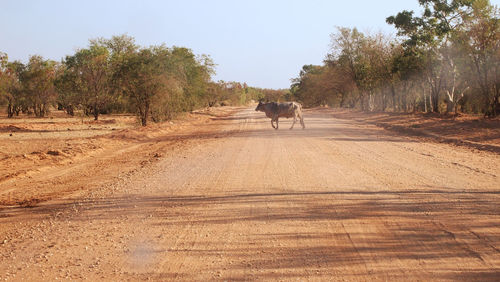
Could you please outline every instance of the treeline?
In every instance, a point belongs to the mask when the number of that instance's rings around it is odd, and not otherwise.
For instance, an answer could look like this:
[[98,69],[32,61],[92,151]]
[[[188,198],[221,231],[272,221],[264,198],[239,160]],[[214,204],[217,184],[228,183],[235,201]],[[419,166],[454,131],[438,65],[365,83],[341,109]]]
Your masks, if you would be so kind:
[[207,90],[208,107],[219,105],[244,105],[250,102],[263,101],[276,101],[285,99],[289,99],[290,93],[288,89],[273,89],[250,87],[245,83],[217,81],[219,82],[211,82]]
[[418,0],[424,11],[420,16],[415,16],[413,11],[403,11],[386,19],[387,23],[395,26],[398,31],[398,38],[392,38],[383,34],[368,35],[363,33],[354,28],[340,28],[331,35],[331,50],[327,55],[323,65],[307,65],[302,68],[298,78],[292,80],[291,90],[293,98],[303,102],[307,106],[327,105],[353,108],[357,107],[365,111],[399,111],[406,112],[415,111],[449,113],[460,111],[471,113],[482,113],[488,116],[500,115],[500,30],[499,9],[486,0]]
[[252,100],[264,99],[273,95],[273,90],[254,88],[237,82],[211,81],[215,65],[209,56],[204,55],[196,56],[190,49],[181,47],[168,47],[164,45],[146,47],[136,46],[134,38],[124,35],[106,39],[102,38],[90,40],[88,47],[80,49],[60,62],[45,59],[37,55],[31,56],[28,63],[24,64],[18,61],[10,62],[6,53],[0,53],[0,105],[6,105],[8,118],[23,113],[43,117],[55,106],[73,116],[77,110],[98,119],[100,114],[111,113],[137,113],[143,126],[151,120],[156,122],[171,119],[175,114],[207,106],[245,104]]

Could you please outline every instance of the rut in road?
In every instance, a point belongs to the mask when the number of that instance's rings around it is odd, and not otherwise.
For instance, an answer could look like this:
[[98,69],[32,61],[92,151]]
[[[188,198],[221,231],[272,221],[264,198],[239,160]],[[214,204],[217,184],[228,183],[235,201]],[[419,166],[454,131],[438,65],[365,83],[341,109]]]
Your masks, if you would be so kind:
[[[4,256],[0,268],[20,279],[63,277],[114,280],[154,278],[158,280],[175,279],[191,280],[214,279],[242,280],[263,279],[318,279],[381,280],[408,279],[420,280],[439,279],[496,280],[500,274],[500,208],[498,180],[499,156],[489,153],[480,153],[444,144],[424,143],[394,134],[376,127],[333,118],[326,113],[311,111],[305,113],[306,130],[273,130],[263,115],[248,109],[217,121],[224,125],[223,132],[168,157],[153,167],[121,183],[104,197],[72,203],[62,202],[49,203],[32,212],[49,213],[73,208],[79,211],[56,216],[41,225],[42,231],[19,231],[24,238],[10,243],[0,253]],[[283,120],[283,128],[292,121]]]

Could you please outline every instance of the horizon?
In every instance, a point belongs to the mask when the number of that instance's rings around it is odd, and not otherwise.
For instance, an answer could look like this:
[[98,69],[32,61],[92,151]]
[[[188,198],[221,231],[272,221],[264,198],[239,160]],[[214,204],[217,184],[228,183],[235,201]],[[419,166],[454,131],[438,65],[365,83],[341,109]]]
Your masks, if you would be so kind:
[[[26,1],[8,1],[0,14],[0,39],[0,51],[8,54],[10,60],[27,61],[30,55],[40,55],[47,59],[58,61],[80,49],[87,47],[90,39],[126,34],[135,38],[136,44],[143,46],[165,44],[169,47],[176,46],[190,48],[197,55],[205,54],[210,56],[216,65],[216,75],[211,79],[245,83],[253,87],[276,89],[287,89],[291,84],[290,80],[297,76],[304,64],[321,64],[329,50],[330,36],[338,27],[356,28],[364,32],[381,32],[395,36],[396,30],[385,22],[385,18],[403,10],[413,10],[419,15],[418,0],[388,1],[383,6],[379,2],[363,1],[353,1],[337,4],[326,0],[308,1],[272,1],[233,2],[225,0],[209,1],[190,0],[180,3],[172,1],[149,1],[142,3],[131,1],[88,1],[84,4],[74,1],[58,1],[43,2],[30,0]],[[499,0],[490,3],[498,6]]]

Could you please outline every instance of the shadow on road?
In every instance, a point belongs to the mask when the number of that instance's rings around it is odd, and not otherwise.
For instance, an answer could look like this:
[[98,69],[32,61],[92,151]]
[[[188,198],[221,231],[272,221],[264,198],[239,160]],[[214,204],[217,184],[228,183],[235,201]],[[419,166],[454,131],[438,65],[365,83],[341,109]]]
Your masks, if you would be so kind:
[[[152,215],[151,227],[168,226],[178,228],[185,226],[225,226],[236,223],[255,225],[263,224],[294,225],[325,225],[325,231],[309,232],[300,228],[295,232],[260,233],[257,229],[236,243],[224,242],[224,238],[211,238],[204,248],[173,249],[168,252],[182,252],[197,257],[209,257],[217,253],[222,253],[246,264],[232,264],[233,269],[244,270],[248,264],[263,270],[258,277],[262,279],[276,277],[273,273],[279,269],[296,269],[313,268],[319,265],[341,268],[365,264],[364,258],[376,255],[379,260],[389,264],[393,261],[423,260],[444,262],[449,259],[474,260],[481,264],[485,260],[477,250],[485,250],[494,254],[500,252],[495,246],[500,237],[487,237],[473,231],[498,226],[500,210],[499,191],[459,191],[429,188],[429,190],[369,191],[344,190],[340,191],[310,191],[263,193],[247,193],[210,196],[199,195],[183,196],[146,196],[136,195],[83,201],[81,207],[82,216],[71,217],[73,221],[103,221],[126,217],[132,222],[138,222],[146,215]],[[500,271],[466,268],[459,273],[450,268],[435,267],[424,278],[443,279],[473,279],[490,280],[498,277]],[[71,208],[75,203],[62,204],[45,204],[31,209],[31,213],[52,215]],[[382,220],[386,229],[371,233],[370,228],[348,230],[352,224],[371,224]],[[377,268],[379,272],[375,271],[370,274],[404,278],[408,275],[394,267],[394,272]],[[15,221],[17,212],[22,210],[18,208],[0,210],[0,216],[7,217],[2,219]],[[289,247],[273,247],[265,244],[271,240],[276,240]],[[455,222],[451,230],[438,222]],[[153,273],[155,277],[169,277],[169,273]],[[334,225],[334,232],[327,227]],[[356,240],[358,244],[352,244],[350,240]],[[189,246],[195,242],[185,242]],[[353,278],[358,274],[352,272]]]

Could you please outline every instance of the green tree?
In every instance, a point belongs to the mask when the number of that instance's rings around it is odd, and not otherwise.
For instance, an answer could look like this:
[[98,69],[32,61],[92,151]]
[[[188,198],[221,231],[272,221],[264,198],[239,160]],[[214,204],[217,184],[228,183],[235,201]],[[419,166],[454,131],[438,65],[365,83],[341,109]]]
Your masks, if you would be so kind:
[[[156,47],[144,48],[136,52],[129,54],[121,66],[120,73],[124,93],[132,99],[143,126],[147,125],[151,112],[151,107],[154,100],[158,104],[163,104],[162,100],[169,98],[169,94],[178,93],[181,84],[173,78],[169,76],[168,69],[170,50],[164,46],[154,46]],[[167,101],[163,110],[165,114],[170,115],[174,109],[170,108]]]
[[25,67],[20,73],[20,81],[22,85],[22,91],[24,94],[27,104],[30,105],[36,117],[44,117],[48,112],[50,106],[54,105],[57,97],[57,93],[54,84],[56,76],[57,63],[50,60],[44,60],[41,56],[35,55],[30,57],[28,64]]
[[111,66],[111,59],[110,52],[106,47],[101,44],[91,42],[89,48],[79,50],[72,56],[67,56],[64,62],[66,66],[64,77],[69,95],[76,97],[78,102],[83,108],[85,113],[93,115],[95,120],[98,120],[99,115],[116,99],[116,94],[112,87],[113,69]]
[[324,105],[326,102],[325,96],[324,96],[322,91],[319,90],[319,86],[320,76],[324,70],[323,66],[313,65],[304,65],[301,70],[298,77],[292,80],[291,91],[296,100],[302,102],[306,106],[315,106]]
[[73,116],[75,113],[75,111],[80,102],[80,92],[78,91],[79,87],[77,83],[76,73],[67,70],[66,64],[62,64],[58,71],[56,75],[55,85],[58,95],[57,99],[58,107],[59,108],[66,111],[69,115]]
[[15,68],[15,64],[8,62],[8,56],[4,53],[0,53],[0,102],[5,102],[7,105],[7,112],[8,118],[13,117],[19,107],[19,102],[20,87],[18,73]]
[[175,46],[169,50],[170,52],[167,65],[168,72],[175,77],[177,81],[182,81],[183,94],[182,109],[184,111],[191,111],[195,108],[203,105],[205,100],[206,100],[204,96],[207,95],[207,89],[212,75],[215,73],[214,68],[215,65],[210,57],[206,55],[203,55],[196,57],[192,50],[187,48]]
[[357,89],[352,93],[357,93],[357,96],[355,100],[359,101],[362,110],[366,110],[365,95],[367,88],[366,80],[365,78],[367,74],[365,66],[365,61],[362,53],[363,47],[366,43],[364,34],[360,32],[355,28],[351,29],[347,28],[339,27],[336,33],[331,35],[331,51],[328,55],[329,58],[337,61],[339,65],[352,79]]
[[431,107],[433,112],[439,112],[440,93],[447,84],[454,92],[455,87],[454,83],[446,82],[447,77],[453,79],[456,75],[450,75],[446,72],[455,71],[454,67],[448,68],[449,65],[454,66],[453,57],[447,55],[451,37],[453,31],[460,29],[463,24],[463,20],[471,11],[472,3],[476,0],[419,0],[420,5],[424,7],[424,12],[420,17],[414,16],[414,11],[402,11],[395,16],[391,16],[386,19],[387,23],[394,25],[398,30],[398,35],[402,36],[406,38],[404,45],[408,52],[423,54],[425,65],[424,72],[430,87],[432,100]]
[[126,111],[133,112],[134,109],[129,97],[125,95],[123,90],[125,86],[124,81],[121,76],[122,74],[120,71],[121,67],[126,61],[129,56],[134,53],[137,52],[140,47],[136,44],[134,38],[125,34],[113,36],[109,39],[101,38],[91,40],[91,43],[97,45],[106,47],[111,55],[110,56],[110,62],[109,66],[112,77],[110,81],[112,94],[114,98],[111,109],[115,111]]

